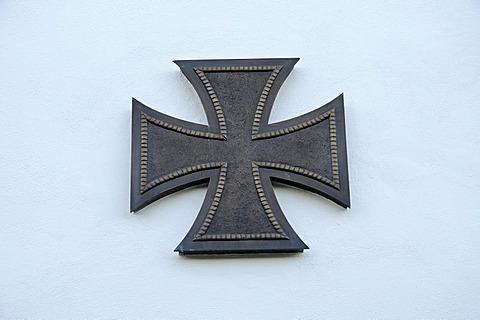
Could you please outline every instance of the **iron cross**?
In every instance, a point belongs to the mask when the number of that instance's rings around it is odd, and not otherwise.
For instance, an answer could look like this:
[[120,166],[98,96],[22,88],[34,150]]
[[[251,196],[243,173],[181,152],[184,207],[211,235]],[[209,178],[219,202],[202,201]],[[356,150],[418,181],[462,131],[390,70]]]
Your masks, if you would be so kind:
[[208,184],[207,194],[196,220],[187,235],[175,250],[182,254],[202,254],[300,252],[308,248],[290,226],[277,201],[272,186],[272,181],[295,186],[317,193],[346,208],[350,205],[344,118],[343,94],[316,110],[292,119],[270,124],[268,120],[276,96],[281,86],[299,59],[295,58],[281,59],[215,60],[191,60],[175,61],[198,94],[206,112],[208,125],[204,125],[185,121],[160,113],[133,99],[131,202],[131,211],[136,212],[151,203],[169,194],[194,185]]

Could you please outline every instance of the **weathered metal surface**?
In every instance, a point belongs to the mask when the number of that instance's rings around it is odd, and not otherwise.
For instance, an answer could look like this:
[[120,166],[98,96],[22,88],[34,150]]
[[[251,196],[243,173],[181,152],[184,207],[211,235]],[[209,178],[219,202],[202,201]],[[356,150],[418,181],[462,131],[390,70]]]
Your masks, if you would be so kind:
[[349,207],[349,187],[345,135],[343,95],[313,111],[298,117],[269,125],[268,120],[274,100],[281,86],[299,59],[251,59],[247,60],[201,60],[175,61],[199,95],[207,116],[208,125],[195,124],[156,112],[133,98],[132,154],[131,210],[135,212],[164,196],[193,185],[208,184],[206,197],[193,226],[175,251],[185,254],[300,252],[308,248],[289,225],[275,197],[271,182],[277,182],[295,186],[318,193],[344,207]]

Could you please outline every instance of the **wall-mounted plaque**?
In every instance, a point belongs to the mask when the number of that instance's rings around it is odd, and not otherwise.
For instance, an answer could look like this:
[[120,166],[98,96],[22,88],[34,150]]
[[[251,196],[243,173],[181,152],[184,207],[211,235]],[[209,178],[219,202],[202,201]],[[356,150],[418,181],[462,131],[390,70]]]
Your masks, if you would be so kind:
[[319,194],[344,207],[350,207],[346,145],[343,94],[316,110],[295,118],[275,123],[269,123],[269,116],[277,93],[298,60],[294,58],[279,59],[211,60],[197,60],[175,61],[198,94],[206,112],[208,126],[181,120],[156,111],[133,99],[131,196],[131,210],[135,212],[164,196],[194,185],[207,184],[208,188],[204,202],[194,223],[184,239],[175,250],[183,254],[281,253],[300,252],[308,248],[290,226],[279,205],[272,187],[272,183],[281,183],[296,186]]

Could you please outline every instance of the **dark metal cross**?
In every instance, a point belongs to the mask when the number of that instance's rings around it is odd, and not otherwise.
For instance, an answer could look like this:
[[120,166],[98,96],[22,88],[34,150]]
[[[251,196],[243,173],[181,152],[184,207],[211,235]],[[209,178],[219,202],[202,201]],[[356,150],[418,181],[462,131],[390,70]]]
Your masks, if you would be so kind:
[[318,193],[345,207],[349,207],[349,192],[344,122],[343,99],[342,95],[320,108],[295,118],[271,124],[268,121],[273,102],[281,86],[299,59],[256,59],[252,60],[201,60],[175,61],[198,94],[206,112],[208,125],[202,125],[181,120],[153,110],[133,98],[131,210],[135,212],[162,197],[193,185],[208,183],[208,190],[202,207],[191,229],[175,251],[185,254],[299,252],[308,248],[293,230],[282,212],[273,192],[272,182],[285,183]]

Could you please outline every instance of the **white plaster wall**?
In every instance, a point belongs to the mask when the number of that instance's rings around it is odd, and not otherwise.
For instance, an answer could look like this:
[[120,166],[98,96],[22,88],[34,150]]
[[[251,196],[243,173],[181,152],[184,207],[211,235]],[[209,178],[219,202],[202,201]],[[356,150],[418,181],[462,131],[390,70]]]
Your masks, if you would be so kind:
[[[422,318],[479,319],[480,290],[480,168],[480,3],[476,1],[237,1],[25,1],[2,1],[0,10],[0,318],[42,318],[281,319],[418,319]],[[276,188],[277,196],[291,224],[311,249],[300,255],[284,257],[199,259],[180,257],[172,251],[190,228],[205,195],[205,188],[190,189],[163,199],[135,215],[129,214],[130,120],[132,96],[162,112],[191,121],[206,122],[200,102],[171,59],[297,57],[302,58],[280,92],[271,120],[276,121],[289,118],[319,107],[341,93],[345,94],[352,208],[347,211],[314,194],[288,187]]]

